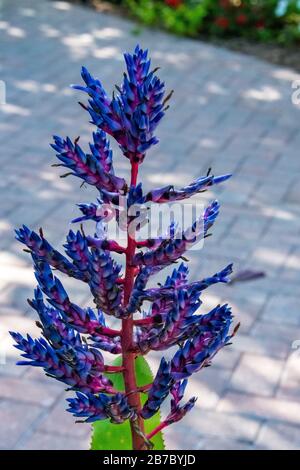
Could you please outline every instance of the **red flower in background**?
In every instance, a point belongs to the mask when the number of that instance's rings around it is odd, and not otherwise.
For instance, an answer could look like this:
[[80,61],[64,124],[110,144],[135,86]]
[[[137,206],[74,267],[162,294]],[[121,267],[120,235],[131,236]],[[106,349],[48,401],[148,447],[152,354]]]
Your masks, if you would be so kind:
[[165,0],[165,3],[170,6],[174,8],[178,7],[179,6],[183,3],[183,0]]
[[239,13],[241,14],[237,15],[236,19],[236,23],[240,25],[242,25],[246,23],[247,23],[248,19],[248,17],[243,13]]
[[230,5],[230,0],[220,0],[219,3],[220,6],[225,9],[226,7],[227,9]]
[[221,17],[216,18],[215,23],[215,24],[221,28],[225,29],[229,26],[229,22],[228,18],[220,16]]
[[263,29],[265,27],[265,23],[264,20],[260,20],[256,22],[255,27],[258,29]]

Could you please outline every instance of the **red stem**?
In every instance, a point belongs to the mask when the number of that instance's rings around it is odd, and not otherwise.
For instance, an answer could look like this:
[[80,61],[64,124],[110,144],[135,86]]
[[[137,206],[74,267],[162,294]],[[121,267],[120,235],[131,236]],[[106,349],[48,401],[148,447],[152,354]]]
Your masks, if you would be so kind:
[[148,392],[152,385],[152,383],[148,384],[144,386],[139,387],[135,390],[131,391],[131,393],[138,393],[136,392],[142,393],[146,393]]
[[149,241],[147,240],[142,240],[137,242],[137,247],[140,248],[144,247],[148,247]]
[[146,317],[146,318],[135,320],[134,321],[134,325],[137,326],[142,326],[153,325],[155,322],[154,318],[150,317]]
[[[133,319],[131,315],[128,319],[122,320],[122,333],[121,337],[122,351],[122,364],[124,368],[123,374],[125,387],[125,393],[128,394],[128,404],[138,412],[141,410],[141,405],[140,394],[137,390],[136,376],[135,371],[135,363],[136,353],[132,352],[133,332]],[[135,254],[136,244],[134,235],[130,236],[128,232],[127,238],[126,261],[126,268],[124,286],[124,305],[126,306],[128,303],[132,289],[136,272],[136,268],[132,265],[132,261]],[[132,446],[134,450],[146,450],[144,438],[137,432],[137,427],[144,435],[144,425],[143,420],[140,415],[135,423],[131,422]],[[134,162],[131,162],[131,185],[136,187],[138,172],[138,163]]]
[[147,384],[143,386],[139,387],[138,388],[139,391],[142,392],[146,392],[151,388],[152,384],[152,383],[148,384]]
[[164,421],[161,423],[155,428],[146,436],[149,441],[154,435],[155,435],[159,432],[163,430],[167,425],[168,427],[168,424]]
[[131,186],[136,186],[138,174],[138,163],[136,162],[131,162]]
[[97,327],[96,330],[98,333],[106,335],[112,337],[121,336],[121,331],[112,329],[107,327],[101,326],[102,327]]
[[105,372],[108,373],[116,373],[123,372],[123,370],[124,370],[122,366],[105,366]]

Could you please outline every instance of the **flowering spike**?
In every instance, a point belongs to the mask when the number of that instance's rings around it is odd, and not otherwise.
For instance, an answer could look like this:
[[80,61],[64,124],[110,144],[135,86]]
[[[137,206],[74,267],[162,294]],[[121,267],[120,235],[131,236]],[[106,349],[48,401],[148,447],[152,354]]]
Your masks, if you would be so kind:
[[82,273],[82,277],[87,280],[91,279],[89,271],[90,261],[91,256],[88,247],[86,238],[78,231],[75,234],[71,229],[67,236],[67,242],[64,246],[65,250],[68,255],[73,261],[74,266],[76,267],[78,271]]
[[59,347],[63,339],[67,339],[71,333],[75,338],[75,331],[68,327],[64,321],[62,316],[59,311],[51,306],[46,305],[44,302],[43,295],[41,290],[38,286],[34,292],[34,299],[28,301],[31,307],[35,309],[39,316],[40,320],[38,324],[42,329],[43,334],[55,347]]
[[102,239],[95,237],[88,236],[87,239],[88,244],[90,247],[97,248],[104,251],[113,251],[121,254],[126,252],[126,248],[123,247],[113,240]]
[[183,270],[186,266],[182,264],[178,270],[174,270],[172,277],[167,278],[164,289],[173,292],[174,298],[171,302],[167,296],[153,303],[150,314],[146,317],[147,321],[136,321],[135,324],[143,326],[144,331],[138,335],[137,345],[138,349],[144,353],[151,349],[154,350],[163,350],[187,339],[193,332],[198,331],[200,327],[209,322],[222,317],[224,311],[224,307],[216,307],[213,311],[206,315],[193,315],[201,304],[200,297],[202,291],[212,285],[219,282],[228,282],[228,276],[232,271],[232,265],[229,265],[224,269],[213,276],[200,281],[188,284],[185,277],[181,278],[181,274],[187,274]]
[[135,420],[136,418],[136,413],[128,404],[128,402],[124,394],[118,393],[114,395],[110,396],[101,393],[96,396],[90,393],[85,393],[85,394],[77,392],[76,394],[76,398],[71,398],[67,399],[69,406],[68,411],[77,417],[82,418],[82,417],[87,418],[84,422],[93,422],[95,421],[109,418],[112,423],[117,424],[122,424],[126,419]]
[[113,337],[109,337],[106,335],[94,333],[91,339],[93,342],[93,347],[98,348],[104,351],[108,352],[112,354],[120,354],[122,353],[122,349],[121,345],[120,338]]
[[110,191],[114,191],[118,192],[125,189],[126,185],[125,180],[117,177],[112,173],[105,171],[104,167],[107,167],[107,161],[103,161],[103,156],[100,152],[98,145],[97,149],[93,147],[93,154],[85,154],[81,148],[75,141],[74,145],[69,138],[65,140],[58,136],[54,136],[54,144],[51,144],[52,148],[57,152],[57,157],[62,163],[62,165],[70,169],[72,174],[82,179],[88,184],[96,186],[99,191],[103,189]]
[[[73,223],[81,222],[87,220],[92,220],[98,223],[105,222],[105,220],[115,212],[112,209],[107,207],[107,206],[102,199],[98,198],[97,200],[98,204],[93,203],[83,204],[78,204],[78,206],[83,215],[80,217],[76,218],[71,221]],[[114,203],[118,204],[119,200],[119,193],[110,193],[102,189],[101,194],[106,203]]]
[[167,426],[179,421],[193,408],[197,399],[196,397],[192,397],[189,401],[182,406],[180,406],[180,401],[182,400],[188,382],[185,378],[185,380],[174,383],[170,391],[172,395],[171,406],[171,410],[167,417],[165,421]]
[[197,398],[195,397],[191,397],[193,398],[189,399],[187,403],[186,403],[182,406],[176,406],[170,414],[169,414],[165,420],[166,425],[170,425],[181,420],[194,406],[197,400]]
[[102,391],[113,393],[112,382],[99,372],[103,369],[101,360],[99,364],[99,352],[94,353],[83,348],[77,348],[71,345],[71,341],[63,343],[61,349],[55,349],[43,338],[34,340],[28,334],[26,339],[17,333],[11,332],[11,335],[16,343],[15,347],[23,352],[22,357],[26,358],[26,361],[20,361],[18,365],[30,365],[43,368],[47,375],[67,384],[71,389],[95,393]]
[[182,380],[184,381],[175,382],[172,387],[170,391],[170,393],[172,394],[171,407],[172,412],[181,400],[183,398],[186,387],[188,383],[187,379]]
[[136,278],[128,304],[126,310],[129,313],[133,313],[137,310],[139,310],[144,300],[153,302],[160,299],[165,298],[172,298],[174,295],[174,289],[165,287],[160,288],[144,289],[148,279],[152,273],[152,270],[148,268],[143,268],[140,272]]
[[72,223],[76,223],[81,222],[88,220],[92,220],[96,222],[102,220],[102,217],[97,214],[99,206],[99,205],[93,203],[89,203],[87,204],[78,204],[78,206],[83,215],[72,220]]
[[101,130],[97,130],[97,131],[93,133],[93,144],[90,144],[90,149],[92,154],[99,163],[103,170],[107,173],[114,174],[112,154],[112,150],[110,149],[110,145],[105,132]]
[[[119,332],[106,327],[105,322],[103,324],[103,312],[99,311],[97,315],[91,308],[81,309],[73,304],[68,306],[63,306],[59,309],[48,306],[44,303],[41,289],[39,287],[35,289],[35,298],[29,301],[29,303],[37,312],[40,318],[44,335],[53,342],[54,340],[54,336],[61,335],[63,336],[72,328],[80,333],[94,335],[101,335],[109,340],[112,337],[117,337]],[[58,336],[55,340],[59,340]]]
[[92,251],[91,266],[91,280],[90,284],[91,290],[94,296],[94,300],[98,308],[110,315],[115,315],[116,317],[120,317],[124,316],[123,309],[119,306],[122,304],[123,290],[121,285],[117,283],[117,280],[122,266],[116,264],[112,259],[108,251],[95,249]]
[[209,229],[210,229],[219,213],[219,203],[215,200],[204,212],[203,216],[199,220],[195,222],[191,228],[183,232],[181,236],[172,238],[161,243],[156,249],[147,251],[146,253],[139,253],[135,255],[134,262],[136,266],[146,265],[147,266],[166,266],[176,261],[190,248],[206,236]]
[[[104,427],[129,421],[129,426],[120,428],[130,430],[133,450],[149,449],[153,443],[149,440],[167,426],[182,419],[194,406],[196,397],[182,403],[189,376],[210,364],[215,354],[228,343],[237,330],[229,331],[233,316],[227,304],[217,306],[207,313],[200,312],[203,290],[217,283],[226,283],[232,271],[231,264],[213,275],[198,281],[189,282],[187,265],[183,262],[176,267],[163,284],[149,285],[154,275],[164,268],[184,258],[185,251],[207,236],[219,213],[219,203],[214,200],[188,230],[179,230],[176,221],[170,221],[167,234],[138,239],[137,234],[145,226],[144,209],[151,203],[170,203],[186,199],[228,179],[230,175],[213,176],[211,172],[178,189],[171,185],[154,189],[144,193],[142,183],[138,181],[139,165],[143,162],[146,152],[158,142],[155,131],[167,108],[166,104],[173,92],[165,95],[165,85],[156,75],[158,68],[152,70],[147,51],[137,45],[133,53],[124,53],[126,68],[121,86],[116,86],[117,92],[109,97],[100,81],[92,76],[84,66],[80,73],[85,84],[73,87],[88,94],[88,103],[80,105],[90,113],[92,123],[97,126],[87,153],[79,146],[79,140],[55,136],[52,145],[61,163],[54,165],[68,168],[66,175],[73,175],[98,189],[97,202],[78,204],[81,214],[71,222],[93,222],[95,227],[91,234],[87,232],[88,227],[81,226],[79,231],[69,230],[64,248],[66,256],[53,248],[44,237],[42,230],[37,233],[24,226],[16,231],[16,237],[31,253],[38,285],[34,292],[34,298],[28,302],[38,315],[37,325],[43,335],[36,339],[16,333],[11,334],[23,359],[18,364],[41,367],[47,375],[68,385],[77,394],[68,400],[68,411],[85,422],[105,421]],[[83,308],[71,301],[60,279],[54,275],[53,269],[86,283],[94,301],[94,308],[88,307]],[[130,181],[115,175],[109,137],[113,137],[130,163]],[[137,356],[145,355],[150,351],[161,351],[177,346],[177,351],[171,360],[162,359],[153,381],[145,359]],[[144,421],[155,415],[170,393],[170,410],[165,419],[146,436]],[[127,230],[127,245],[108,238],[111,220],[116,222],[117,229]],[[116,390],[106,375],[122,374],[125,390]],[[103,351],[121,355],[121,361],[111,364],[105,362]],[[113,329],[106,321],[106,314],[122,321],[120,329]],[[125,272],[113,257],[117,253],[126,257]],[[141,311],[145,301],[151,303],[147,311]],[[98,449],[96,434],[92,442]],[[146,394],[146,399],[142,404],[141,393]]]
[[180,380],[189,376],[209,364],[211,360],[218,351],[229,342],[232,336],[229,334],[229,330],[232,320],[231,309],[226,306],[222,317],[215,322],[213,322],[206,328],[204,332],[200,330],[193,338],[188,340],[184,343],[183,347],[178,350],[171,362],[171,371],[175,380]]
[[148,393],[148,398],[141,411],[141,414],[144,419],[148,419],[152,417],[158,410],[165,399],[169,393],[173,381],[170,368],[170,363],[165,360],[166,359],[162,357],[159,368],[153,382],[151,387]]
[[164,114],[164,104],[163,100],[164,94],[164,83],[160,81],[153,71],[149,72],[151,62],[147,58],[147,52],[137,47],[132,55],[127,53],[124,56],[128,72],[124,76],[123,83],[118,95],[109,100],[100,82],[92,77],[85,68],[82,72],[82,77],[87,87],[75,86],[78,90],[85,91],[90,97],[88,110],[95,125],[106,132],[117,140],[124,155],[134,162],[142,162],[147,150],[158,142],[153,133],[157,125]]
[[16,233],[16,239],[27,246],[31,253],[37,257],[46,261],[53,267],[66,274],[77,279],[84,280],[84,277],[80,271],[65,257],[51,246],[49,242],[42,236],[39,236],[36,232],[32,231],[27,227],[24,224],[20,229],[15,231]]
[[[100,331],[98,332],[104,331],[99,324],[99,321],[94,313],[92,309],[83,309],[71,302],[64,288],[59,279],[54,276],[53,275],[49,265],[45,262],[39,260],[35,260],[35,275],[42,291],[47,295],[49,303],[59,311],[63,317],[64,321],[73,326],[77,330],[84,333],[89,334]],[[34,308],[39,304],[35,301]]]
[[175,190],[173,186],[171,185],[160,188],[155,189],[147,193],[142,200],[143,202],[150,201],[158,203],[162,203],[178,201],[188,198],[200,192],[204,191],[213,185],[223,182],[230,178],[232,176],[230,174],[217,177],[210,176],[204,177],[199,178],[189,185],[178,190]]

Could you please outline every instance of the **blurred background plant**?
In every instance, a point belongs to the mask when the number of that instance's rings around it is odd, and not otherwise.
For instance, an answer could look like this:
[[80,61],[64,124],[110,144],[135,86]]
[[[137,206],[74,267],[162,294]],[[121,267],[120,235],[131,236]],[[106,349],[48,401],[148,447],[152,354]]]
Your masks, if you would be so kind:
[[196,36],[202,30],[205,19],[208,13],[208,1],[206,0],[201,1],[187,0],[163,0],[159,1],[151,0],[124,0],[131,13],[142,22],[148,25],[157,25],[177,34],[191,36]]
[[81,3],[91,4],[102,9],[110,4],[117,5],[130,15],[137,19],[143,24],[160,27],[176,34],[194,37],[199,35],[213,38],[227,38],[234,37],[247,38],[257,41],[284,44],[300,43],[300,0],[112,0],[104,2],[100,0],[81,0]]
[[206,20],[203,24],[202,31],[214,36],[219,36],[246,37],[251,39],[265,41],[274,41],[282,44],[296,42],[300,40],[300,0],[210,0],[206,0],[207,4],[207,13]]

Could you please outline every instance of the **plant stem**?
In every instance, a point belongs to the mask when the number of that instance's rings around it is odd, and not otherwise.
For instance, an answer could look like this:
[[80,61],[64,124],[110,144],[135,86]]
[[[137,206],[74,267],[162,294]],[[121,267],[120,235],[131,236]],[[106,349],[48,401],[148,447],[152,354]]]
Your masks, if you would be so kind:
[[[128,319],[122,320],[122,334],[121,338],[122,350],[122,364],[124,368],[123,375],[124,378],[125,392],[128,396],[128,402],[131,407],[140,412],[141,406],[140,394],[137,390],[137,388],[135,369],[135,361],[136,353],[131,352],[133,339],[133,319],[131,315]],[[124,305],[127,306],[133,286],[136,269],[132,265],[132,261],[135,253],[136,245],[134,234],[129,235],[128,226],[127,231],[126,268],[124,286]],[[137,427],[144,435],[144,426],[143,419],[139,416],[134,424],[131,422],[132,445],[134,450],[146,450],[144,438],[137,431]],[[136,186],[138,171],[138,164],[132,161],[131,166],[131,185]]]
[[116,373],[123,372],[123,367],[117,366],[105,366],[105,372],[108,373]]
[[159,432],[163,430],[168,424],[164,421],[161,423],[155,428],[146,436],[149,441],[154,435],[155,435]]

